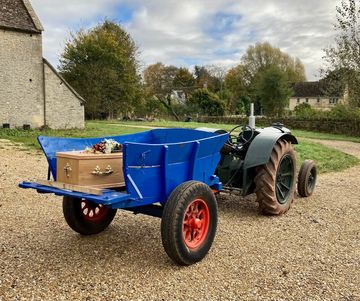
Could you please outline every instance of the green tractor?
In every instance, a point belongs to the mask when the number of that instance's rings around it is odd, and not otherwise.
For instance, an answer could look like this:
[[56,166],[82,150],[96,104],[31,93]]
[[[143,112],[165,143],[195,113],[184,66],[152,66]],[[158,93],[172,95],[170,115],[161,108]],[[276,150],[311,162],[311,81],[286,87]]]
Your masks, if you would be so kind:
[[[236,192],[244,196],[248,195],[255,192],[261,213],[271,215],[277,215],[285,213],[289,209],[294,198],[296,187],[299,197],[307,197],[311,195],[315,188],[317,173],[316,164],[311,160],[306,160],[301,166],[299,173],[297,175],[295,151],[293,145],[298,143],[297,139],[291,134],[290,130],[286,128],[280,123],[273,124],[272,126],[260,129],[256,129],[251,117],[250,118],[250,125],[234,127],[229,133],[229,138],[227,142],[223,147],[221,151],[221,159],[216,170],[216,174],[220,179],[223,184],[223,191],[228,192]],[[206,130],[222,133],[226,131],[213,129]]]

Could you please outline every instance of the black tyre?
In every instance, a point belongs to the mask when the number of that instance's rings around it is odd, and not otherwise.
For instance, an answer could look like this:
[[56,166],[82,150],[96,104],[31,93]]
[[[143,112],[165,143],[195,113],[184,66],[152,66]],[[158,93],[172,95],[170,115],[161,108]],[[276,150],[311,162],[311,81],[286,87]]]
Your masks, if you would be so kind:
[[106,207],[86,200],[70,197],[63,197],[63,212],[65,219],[67,223],[74,231],[79,233],[83,235],[90,235],[99,233],[106,229],[112,221],[115,215],[117,210]]
[[298,176],[298,181],[297,186],[298,194],[302,197],[307,197],[311,196],[315,188],[317,176],[317,169],[315,164],[314,161],[310,160],[305,160],[300,169]]
[[294,198],[295,186],[296,162],[295,152],[291,143],[284,140],[279,140],[273,148],[269,162],[265,165],[258,167],[255,179],[257,200],[259,204],[260,212],[264,214],[277,215],[282,214],[288,211]]
[[206,255],[211,247],[215,236],[217,225],[217,203],[214,195],[212,191],[206,184],[195,181],[190,181],[182,184],[175,188],[166,203],[164,209],[161,222],[161,230],[162,242],[165,250],[169,257],[175,262],[180,265],[189,265],[197,262],[203,259]]

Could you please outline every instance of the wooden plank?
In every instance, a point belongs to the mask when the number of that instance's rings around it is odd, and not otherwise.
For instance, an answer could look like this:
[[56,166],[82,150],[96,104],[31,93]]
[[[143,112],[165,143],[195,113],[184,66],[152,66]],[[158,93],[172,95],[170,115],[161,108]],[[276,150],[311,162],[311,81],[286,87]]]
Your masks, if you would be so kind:
[[68,184],[60,182],[54,181],[42,180],[38,180],[37,183],[42,185],[49,186],[62,189],[74,191],[79,192],[96,195],[102,195],[103,193],[103,189],[99,188],[98,188],[83,186]]

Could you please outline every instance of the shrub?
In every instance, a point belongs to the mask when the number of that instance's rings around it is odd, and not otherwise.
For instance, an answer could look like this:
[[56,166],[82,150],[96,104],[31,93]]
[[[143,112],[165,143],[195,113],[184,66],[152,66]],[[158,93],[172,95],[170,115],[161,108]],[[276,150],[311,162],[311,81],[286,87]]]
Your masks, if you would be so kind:
[[305,103],[301,103],[295,107],[294,112],[296,117],[305,118],[311,118],[316,116],[317,114],[318,116],[318,112],[309,105],[311,104]]
[[334,108],[333,107],[329,113],[328,111],[328,114],[329,118],[334,119],[346,119],[344,120],[359,119],[360,117],[360,112],[358,108],[354,108],[347,105],[339,104],[337,104]]
[[193,109],[193,112],[197,112],[201,114],[212,116],[220,116],[224,115],[225,111],[225,103],[215,94],[211,92],[206,89],[197,89],[192,95],[188,102],[188,106]]

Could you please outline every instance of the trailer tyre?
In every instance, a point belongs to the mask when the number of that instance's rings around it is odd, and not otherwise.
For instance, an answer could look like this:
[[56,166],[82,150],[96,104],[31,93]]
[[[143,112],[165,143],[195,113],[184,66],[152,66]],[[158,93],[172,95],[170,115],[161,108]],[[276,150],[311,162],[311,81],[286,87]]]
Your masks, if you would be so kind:
[[260,212],[264,214],[275,215],[283,214],[288,211],[294,198],[295,186],[296,160],[295,152],[291,143],[284,140],[278,140],[273,149],[268,163],[257,168],[257,174],[254,180],[256,185],[255,191],[259,205]]
[[194,181],[188,181],[176,187],[165,204],[161,222],[161,232],[163,247],[170,258],[179,265],[191,265],[203,259],[206,255],[211,247],[215,236],[217,225],[217,203],[214,195],[211,189],[205,183]]
[[298,176],[298,185],[297,183],[298,194],[302,197],[307,197],[311,196],[315,188],[317,176],[317,169],[315,164],[314,161],[310,160],[305,160],[300,169]]
[[115,216],[117,210],[106,207],[87,200],[64,196],[63,201],[63,212],[65,219],[67,223],[74,231],[79,233],[83,235],[88,235],[97,234],[101,232],[107,228],[110,224]]

